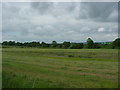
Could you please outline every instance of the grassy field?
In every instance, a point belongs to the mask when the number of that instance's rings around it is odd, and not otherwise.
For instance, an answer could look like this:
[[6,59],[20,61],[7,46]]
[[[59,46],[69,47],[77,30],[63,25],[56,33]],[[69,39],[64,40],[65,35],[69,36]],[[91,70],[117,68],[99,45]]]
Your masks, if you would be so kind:
[[3,83],[3,88],[117,88],[118,86],[118,50],[114,49],[49,49],[29,48],[3,48],[2,53],[3,76],[2,77]]

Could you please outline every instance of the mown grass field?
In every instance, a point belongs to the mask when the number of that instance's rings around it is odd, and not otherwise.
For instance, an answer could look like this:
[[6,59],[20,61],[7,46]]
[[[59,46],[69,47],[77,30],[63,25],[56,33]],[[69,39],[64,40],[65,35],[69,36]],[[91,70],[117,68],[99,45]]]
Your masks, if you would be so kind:
[[3,48],[2,53],[2,62],[3,68],[2,66],[3,71],[2,82],[3,88],[117,88],[118,86],[118,50],[114,49],[49,49],[29,48]]

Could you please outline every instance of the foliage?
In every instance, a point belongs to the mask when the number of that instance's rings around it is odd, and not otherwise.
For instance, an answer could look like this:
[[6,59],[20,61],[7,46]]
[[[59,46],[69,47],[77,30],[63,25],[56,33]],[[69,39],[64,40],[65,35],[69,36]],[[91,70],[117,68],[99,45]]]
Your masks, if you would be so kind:
[[50,46],[51,45],[44,43],[46,42],[42,42],[41,45],[42,48],[45,48]]
[[64,41],[63,44],[63,48],[69,48],[71,43],[66,41]]
[[96,43],[94,43],[93,48],[101,48],[100,44]]
[[51,47],[57,47],[58,45],[56,41],[52,41]]
[[114,42],[113,40],[113,48],[119,48],[120,50],[120,38],[117,38],[117,40],[116,38]]
[[68,48],[73,49],[82,49],[84,45],[82,44],[84,43],[72,43],[70,47]]
[[92,39],[90,38],[88,38],[87,41],[87,48],[90,48],[88,49],[93,48],[94,48],[94,43]]
[[2,45],[3,48],[14,47],[12,46],[24,48],[25,47],[31,47],[46,48],[62,48],[69,49],[67,48],[74,49],[80,49],[84,48],[93,49],[104,48],[109,49],[120,48],[120,38],[118,38],[114,41],[112,42],[108,42],[94,43],[94,41],[90,38],[88,38],[86,43],[73,43],[66,41],[65,41],[62,43],[57,43],[56,41],[52,41],[52,43],[50,43],[40,42],[42,43],[34,41],[32,42],[22,42],[8,41],[4,41],[3,40]]
[[15,41],[5,41],[1,44],[3,45],[7,45],[14,46],[15,45]]

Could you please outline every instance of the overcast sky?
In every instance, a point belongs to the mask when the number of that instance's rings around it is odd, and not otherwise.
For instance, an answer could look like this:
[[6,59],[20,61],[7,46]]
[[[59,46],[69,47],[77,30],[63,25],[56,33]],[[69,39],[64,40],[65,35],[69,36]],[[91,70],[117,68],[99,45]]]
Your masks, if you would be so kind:
[[53,42],[51,41],[55,40],[58,42],[68,41],[75,42],[81,42],[86,41],[88,37],[92,38],[95,41],[111,41],[115,40],[118,36],[118,3],[116,2],[66,2],[25,2],[17,2],[15,3],[11,2],[7,3],[7,2],[2,4],[2,39],[5,40],[13,40],[22,42],[29,41],[38,41]]

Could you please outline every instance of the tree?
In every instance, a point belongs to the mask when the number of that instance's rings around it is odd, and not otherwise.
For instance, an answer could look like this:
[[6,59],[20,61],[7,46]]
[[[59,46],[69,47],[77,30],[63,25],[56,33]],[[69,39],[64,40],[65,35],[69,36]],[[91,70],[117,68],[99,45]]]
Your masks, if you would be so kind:
[[92,39],[90,38],[88,38],[87,41],[87,48],[94,48],[94,43]]
[[83,43],[72,43],[70,47],[70,49],[79,49],[83,48],[84,44],[83,46]]
[[23,46],[29,46],[29,44],[30,43],[27,42],[23,43]]
[[120,38],[118,38],[114,40],[113,43],[113,48],[119,48],[120,50]]
[[57,45],[58,45],[56,41],[52,41],[51,47],[57,47]]
[[34,41],[30,43],[31,45],[31,47],[39,47],[41,45],[39,44],[41,43],[37,42]]
[[49,44],[47,44],[44,42],[42,42],[41,45],[43,48],[49,47]]
[[94,43],[94,48],[101,48],[100,44],[96,43]]
[[17,41],[16,46],[23,46],[23,43],[18,42]]
[[68,42],[64,41],[63,44],[63,48],[69,48],[70,46],[70,42]]
[[8,45],[8,42],[7,41],[3,41],[2,45]]
[[58,48],[62,48],[62,44],[58,44],[57,46]]
[[15,41],[6,41],[2,43],[4,44],[2,45],[6,45],[13,46],[15,45]]

